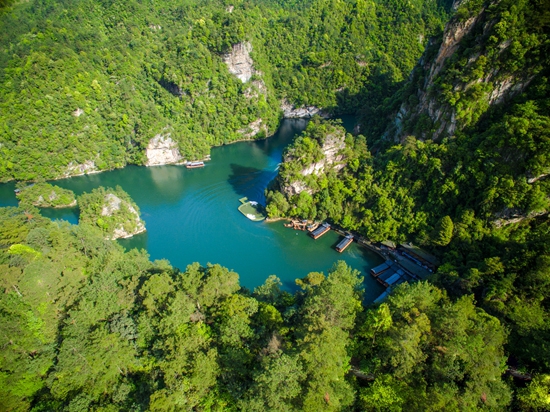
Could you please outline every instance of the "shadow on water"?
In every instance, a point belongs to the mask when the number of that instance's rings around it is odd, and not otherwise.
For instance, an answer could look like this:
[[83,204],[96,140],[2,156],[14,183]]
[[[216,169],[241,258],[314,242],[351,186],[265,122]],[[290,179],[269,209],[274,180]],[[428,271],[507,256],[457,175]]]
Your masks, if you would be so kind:
[[40,214],[45,217],[49,218],[54,221],[57,220],[63,220],[68,222],[72,224],[78,224],[79,220],[80,211],[78,207],[72,208],[63,208],[59,209],[51,208],[44,208],[40,209]]
[[18,201],[15,195],[15,181],[4,183],[5,184],[0,184],[0,207],[18,206]]
[[294,293],[300,290],[300,287],[296,284],[295,280],[281,280],[282,285],[282,289],[291,293]]
[[277,131],[273,137],[259,141],[252,142],[253,144],[263,151],[268,157],[278,163],[281,161],[284,148],[290,144],[298,134],[300,134],[306,127],[309,121],[308,119],[284,119],[281,123]]
[[244,166],[232,163],[230,164],[231,172],[227,180],[237,194],[241,197],[246,197],[259,203],[265,206],[265,200],[266,202],[264,191],[267,186],[275,177],[277,173],[276,171],[262,170],[256,168]]

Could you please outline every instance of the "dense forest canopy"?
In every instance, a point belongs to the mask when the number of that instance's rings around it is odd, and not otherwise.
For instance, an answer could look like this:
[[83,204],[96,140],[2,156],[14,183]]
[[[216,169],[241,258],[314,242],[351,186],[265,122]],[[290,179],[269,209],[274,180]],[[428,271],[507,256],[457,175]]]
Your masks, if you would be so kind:
[[240,288],[237,274],[217,265],[190,265],[181,272],[165,261],[150,262],[143,251],[124,252],[120,246],[105,239],[96,226],[84,223],[74,226],[49,221],[31,207],[0,209],[0,268],[1,272],[0,321],[0,394],[2,410],[156,410],[340,410],[350,408],[365,410],[398,409],[407,405],[408,410],[426,410],[436,399],[442,411],[460,405],[470,408],[504,406],[510,399],[510,390],[500,377],[504,363],[503,345],[507,332],[497,319],[476,308],[470,296],[452,303],[443,291],[426,283],[404,286],[381,307],[365,310],[362,305],[362,276],[339,261],[328,274],[312,273],[298,282],[302,289],[294,294],[280,290],[281,283],[274,275],[252,292]]
[[[284,98],[294,105],[315,105],[336,113],[356,111],[370,92],[365,89],[375,82],[381,87],[395,85],[405,79],[423,50],[427,38],[442,27],[446,14],[444,5],[431,1],[356,1],[318,0],[303,2],[251,1],[130,1],[120,2],[88,0],[78,2],[39,0],[15,5],[0,18],[0,88],[2,117],[0,121],[0,179],[32,180],[74,174],[76,166],[88,163],[100,170],[145,163],[145,149],[153,136],[171,134],[185,159],[203,158],[212,147],[244,138],[241,130],[261,118],[265,128],[256,137],[275,132],[280,115],[280,105]],[[227,69],[224,58],[234,44],[251,42],[255,73],[250,81],[243,83]],[[386,86],[382,86],[380,77],[386,78]]]
[[268,213],[272,216],[324,219],[372,240],[413,241],[432,250],[444,262],[431,282],[443,288],[456,300],[473,294],[479,307],[500,318],[509,329],[506,347],[509,365],[520,370],[540,373],[528,388],[518,389],[515,407],[536,410],[548,410],[548,356],[549,305],[548,282],[550,278],[548,216],[550,209],[550,90],[548,86],[549,67],[550,6],[548,2],[501,1],[493,3],[463,2],[441,36],[433,38],[410,77],[394,94],[386,94],[384,99],[370,100],[361,108],[363,136],[347,136],[338,161],[326,166],[326,136],[344,132],[340,125],[314,119],[303,134],[289,147],[275,189],[268,194]]
[[[126,251],[105,236],[113,225],[92,213],[109,193],[102,188],[77,200],[87,210],[78,226],[49,220],[27,199],[17,208],[0,209],[0,411],[93,410],[213,410],[280,411],[305,410],[426,411],[515,410],[542,411],[550,409],[550,178],[550,85],[550,6],[547,0],[461,1],[449,22],[450,5],[431,1],[367,0],[260,1],[39,1],[0,4],[0,179],[34,180],[66,175],[91,162],[99,170],[145,163],[145,149],[154,135],[171,135],[185,159],[205,156],[211,147],[244,138],[241,131],[259,118],[272,133],[280,117],[280,102],[321,107],[330,114],[360,111],[362,136],[347,135],[338,123],[315,118],[285,154],[277,184],[268,195],[267,212],[272,216],[323,219],[373,240],[413,241],[431,250],[443,263],[429,281],[399,285],[382,304],[366,305],[362,298],[362,274],[339,262],[326,274],[313,272],[296,282],[300,291],[288,294],[274,275],[253,291],[239,287],[238,274],[218,265],[173,267],[166,261],[151,262],[145,251]],[[244,83],[230,72],[223,58],[237,44],[250,47],[254,66],[252,78]]]

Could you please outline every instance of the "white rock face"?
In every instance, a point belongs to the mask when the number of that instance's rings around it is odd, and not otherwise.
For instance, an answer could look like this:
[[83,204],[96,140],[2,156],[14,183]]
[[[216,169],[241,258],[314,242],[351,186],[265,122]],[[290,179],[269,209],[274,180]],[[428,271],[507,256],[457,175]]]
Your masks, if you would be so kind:
[[[128,238],[145,231],[145,226],[139,215],[139,214],[131,204],[126,204],[128,209],[135,217],[135,228],[130,232],[125,230],[122,224],[116,227],[110,239]],[[105,197],[105,202],[102,209],[101,216],[110,216],[121,208],[122,200],[114,194],[109,193]]]
[[321,117],[328,118],[328,114],[324,112],[319,108],[315,106],[305,106],[297,108],[285,99],[281,103],[281,108],[283,112],[283,118],[310,118],[316,115],[320,115]]
[[[321,149],[324,156],[321,160],[310,165],[299,173],[304,177],[312,174],[317,175],[324,172],[329,167],[339,172],[346,164],[344,156],[342,152],[345,148],[345,133],[335,133],[327,135]],[[296,180],[282,186],[282,191],[291,196],[298,194],[305,190],[312,195],[313,190],[307,186],[302,180]],[[291,160],[287,158],[285,161]]]
[[250,56],[250,52],[252,51],[252,46],[250,42],[244,42],[233,45],[232,51],[224,56],[224,61],[227,65],[230,72],[237,77],[244,83],[248,82],[252,76],[256,73],[253,66],[254,63]]
[[80,117],[83,113],[84,115],[84,110],[80,108],[77,108],[76,110],[72,112],[72,115],[76,117]]
[[261,131],[264,131],[267,136],[268,131],[267,127],[264,123],[263,125],[263,121],[260,117],[247,126],[246,128],[238,130],[238,132],[242,134],[244,138],[251,138],[256,135]]
[[150,141],[147,147],[146,152],[147,159],[146,166],[164,165],[177,163],[182,161],[182,157],[180,153],[176,142],[172,140],[169,133],[165,135],[158,134],[153,138]]
[[63,177],[76,176],[82,175],[86,174],[99,173],[99,171],[95,164],[95,161],[89,160],[81,164],[76,164],[71,161],[67,167],[66,171],[63,175]]

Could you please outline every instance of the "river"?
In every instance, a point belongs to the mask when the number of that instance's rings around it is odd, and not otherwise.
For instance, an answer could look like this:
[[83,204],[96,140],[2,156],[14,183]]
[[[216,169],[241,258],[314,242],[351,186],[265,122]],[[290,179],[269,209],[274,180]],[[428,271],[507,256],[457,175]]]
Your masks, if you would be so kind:
[[[251,222],[238,211],[239,199],[244,196],[265,204],[264,189],[276,176],[283,150],[308,123],[304,120],[284,120],[276,134],[268,139],[254,142],[241,142],[212,149],[210,161],[201,169],[187,169],[182,166],[128,167],[98,174],[74,177],[53,182],[57,185],[72,190],[78,195],[99,186],[112,187],[120,185],[136,202],[146,223],[147,232],[130,239],[118,241],[126,248],[145,248],[153,259],[167,259],[176,267],[183,269],[191,262],[218,263],[239,273],[241,285],[251,289],[263,283],[269,275],[274,274],[280,278],[287,290],[296,290],[295,280],[313,271],[327,272],[337,260],[343,260],[363,273],[365,280],[365,301],[372,301],[384,290],[368,272],[370,268],[381,263],[382,259],[370,251],[354,243],[341,254],[335,251],[334,247],[341,237],[332,231],[315,241],[304,232],[285,228],[282,222]],[[78,209],[43,209],[42,214],[53,219],[63,219],[76,224],[78,220]],[[15,206],[14,183],[0,184],[0,206]]]

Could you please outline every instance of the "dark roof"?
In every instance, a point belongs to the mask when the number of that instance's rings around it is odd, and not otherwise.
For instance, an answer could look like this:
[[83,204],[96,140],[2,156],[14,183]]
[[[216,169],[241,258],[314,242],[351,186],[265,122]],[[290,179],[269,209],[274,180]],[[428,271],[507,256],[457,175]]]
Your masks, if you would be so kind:
[[439,265],[439,262],[437,258],[420,248],[411,244],[412,243],[406,244],[405,245],[404,243],[399,245],[399,249],[400,248],[414,254],[435,266]]

